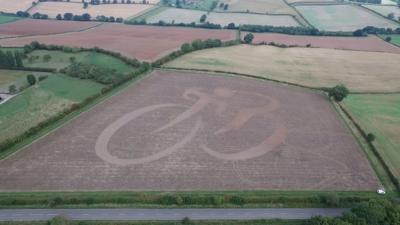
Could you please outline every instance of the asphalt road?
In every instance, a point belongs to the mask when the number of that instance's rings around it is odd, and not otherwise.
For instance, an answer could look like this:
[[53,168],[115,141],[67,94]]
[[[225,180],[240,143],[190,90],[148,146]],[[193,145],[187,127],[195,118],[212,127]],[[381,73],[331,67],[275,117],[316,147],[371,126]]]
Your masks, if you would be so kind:
[[300,208],[276,208],[272,209],[10,209],[0,210],[0,221],[27,221],[48,220],[58,215],[61,215],[72,220],[180,220],[186,217],[195,220],[214,220],[259,219],[306,219],[316,215],[331,216],[337,216],[342,214],[347,209],[335,209],[313,208],[302,209]]

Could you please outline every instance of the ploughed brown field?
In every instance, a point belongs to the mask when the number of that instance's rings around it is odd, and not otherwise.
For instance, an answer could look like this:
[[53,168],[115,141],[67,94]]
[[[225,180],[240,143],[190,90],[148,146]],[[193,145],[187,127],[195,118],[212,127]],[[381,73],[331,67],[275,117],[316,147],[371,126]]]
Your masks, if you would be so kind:
[[83,114],[56,131],[37,141],[6,160],[0,162],[0,191],[73,190],[251,190],[259,189],[314,190],[374,190],[379,186],[379,182],[359,147],[324,95],[312,91],[251,79],[195,73],[155,71],[135,84]]
[[88,22],[66,21],[45,20],[29,19],[23,19],[25,20],[20,20],[10,23],[0,24],[0,38],[9,37],[24,36],[28,36],[48,34],[53,34],[69,32],[75,32],[87,29],[95,26],[101,24],[96,22]]
[[154,60],[163,56],[180,47],[183,43],[192,41],[196,39],[200,39],[217,38],[223,40],[234,40],[237,32],[228,30],[214,30],[172,27],[140,26],[117,24],[105,24],[98,27],[85,31],[77,33],[70,33],[54,35],[47,35],[31,37],[24,37],[0,40],[0,45],[5,46],[22,46],[36,40],[41,43],[60,45],[64,45],[74,47],[98,47],[117,52],[127,56],[137,58],[143,60]]
[[379,52],[400,53],[400,48],[393,45],[384,41],[376,36],[360,37],[335,37],[309,36],[289,35],[273,33],[254,33],[255,37],[252,43],[261,43],[263,42],[268,43],[273,42],[279,44],[292,45],[305,46],[311,43],[311,47],[315,47],[337,49],[349,50],[366,51]]

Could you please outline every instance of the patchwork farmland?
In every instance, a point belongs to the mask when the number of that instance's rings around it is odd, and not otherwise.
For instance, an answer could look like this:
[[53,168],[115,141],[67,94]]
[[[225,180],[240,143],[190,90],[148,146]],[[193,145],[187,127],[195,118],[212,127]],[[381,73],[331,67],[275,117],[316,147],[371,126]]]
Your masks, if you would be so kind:
[[390,20],[384,18],[359,6],[353,5],[297,5],[296,8],[305,18],[309,23],[318,29],[328,31],[352,31],[363,28],[367,26],[371,26],[383,28],[397,28],[398,24]]
[[226,11],[223,7],[217,7],[215,11],[234,12],[248,12],[252,13],[271,14],[286,14],[297,15],[294,9],[289,6],[282,0],[264,1],[266,0],[223,0],[219,3],[228,4]]
[[317,93],[298,88],[282,86],[248,79],[202,74],[155,71],[149,76],[109,99],[10,158],[1,162],[0,169],[4,172],[0,178],[0,191],[65,190],[233,190],[277,189],[294,190],[374,190],[379,186],[379,182],[360,149],[325,97]]
[[237,32],[228,30],[214,30],[168,27],[135,26],[116,24],[106,24],[83,32],[54,35],[48,35],[32,37],[26,37],[6,39],[0,40],[0,46],[22,46],[33,41],[37,41],[42,43],[75,47],[85,47],[89,48],[97,46],[109,50],[114,51],[133,58],[137,58],[143,60],[154,60],[167,54],[174,50],[179,48],[183,43],[190,42],[196,39],[202,39],[215,38],[223,40],[234,40]]
[[163,21],[169,23],[183,23],[188,24],[193,23],[200,23],[200,19],[202,15],[207,15],[206,22],[215,24],[219,24],[222,26],[226,26],[230,23],[234,23],[236,25],[252,24],[257,25],[285,26],[299,26],[299,23],[290,15],[270,15],[242,13],[238,13],[210,12],[208,13],[203,11],[186,9],[170,8],[165,8],[161,10],[157,10],[157,13],[150,12],[148,16],[144,15],[141,17],[145,18],[148,23],[158,23],[159,21]]
[[382,15],[383,16],[387,17],[389,14],[393,13],[393,19],[395,20],[400,17],[400,8],[394,5],[363,5],[363,7],[365,7],[374,11]]
[[[400,90],[400,83],[398,77],[400,54],[336,50],[332,49],[306,48],[280,48],[269,46],[259,46],[241,45],[239,46],[204,50],[185,55],[173,61],[166,64],[166,67],[193,69],[204,69],[248,74],[272,79],[315,87],[330,87],[343,82],[350,90],[362,92],[387,92]],[[385,73],[380,72],[382,68],[385,68]],[[248,62],[246,59],[252,59]]]
[[57,2],[39,2],[36,6],[32,8],[29,12],[31,14],[37,13],[46,14],[51,18],[56,18],[57,14],[71,13],[75,15],[81,15],[85,13],[90,14],[94,19],[98,16],[106,16],[121,17],[125,19],[136,15],[150,9],[154,5],[146,4],[109,4],[91,5],[85,9],[81,3]]
[[[259,44],[263,43],[268,44],[272,43],[279,44],[283,44],[289,46],[295,46],[325,48],[345,50],[363,51],[378,52],[382,52],[395,53],[400,54],[400,48],[397,47],[385,41],[380,38],[375,36],[361,37],[330,37],[312,36],[290,35],[274,33],[255,33],[254,36],[253,43]],[[242,32],[242,39],[247,33]],[[397,39],[393,37],[394,42]]]

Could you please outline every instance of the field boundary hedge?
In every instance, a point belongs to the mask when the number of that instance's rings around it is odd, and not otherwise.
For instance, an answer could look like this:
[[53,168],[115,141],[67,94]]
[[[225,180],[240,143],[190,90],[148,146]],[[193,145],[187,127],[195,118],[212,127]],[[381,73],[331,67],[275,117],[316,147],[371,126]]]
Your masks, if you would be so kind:
[[125,207],[146,208],[217,208],[243,208],[262,207],[266,208],[271,207],[350,207],[360,202],[367,201],[371,199],[387,199],[387,197],[379,196],[373,192],[339,191],[275,191],[259,190],[257,191],[110,191],[88,192],[24,192],[0,193],[0,208],[28,208],[32,207],[41,208],[113,208]]
[[373,142],[368,139],[368,132],[365,131],[362,127],[351,114],[342,104],[338,102],[337,104],[342,111],[352,123],[356,128],[370,148],[385,170],[394,186],[396,187],[397,191],[400,191],[400,185],[399,180],[392,172],[390,168],[387,164],[378,150],[373,143]]

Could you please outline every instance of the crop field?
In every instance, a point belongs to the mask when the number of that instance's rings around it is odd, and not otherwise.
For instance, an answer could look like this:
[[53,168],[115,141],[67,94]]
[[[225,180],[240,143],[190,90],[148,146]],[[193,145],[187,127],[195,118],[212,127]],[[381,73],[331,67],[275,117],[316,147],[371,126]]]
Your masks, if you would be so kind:
[[[209,49],[199,51],[185,55],[173,61],[166,64],[166,67],[171,67],[193,69],[205,69],[240,73],[254,75],[272,79],[315,87],[330,87],[342,83],[346,85],[351,91],[366,92],[387,92],[400,90],[400,82],[398,77],[400,54],[340,50],[316,48],[280,48],[269,46],[259,46],[241,45],[232,47]],[[386,69],[382,73],[382,68]]]
[[82,3],[55,2],[41,2],[29,11],[30,15],[38,12],[43,14],[47,14],[51,18],[55,18],[58,14],[71,13],[75,15],[80,15],[86,13],[90,14],[94,18],[101,15],[108,16],[121,17],[125,19],[135,15],[151,8],[154,5],[146,4],[109,4],[91,5],[86,9],[84,9]]
[[96,22],[87,22],[65,21],[45,20],[23,19],[12,23],[0,24],[0,38],[9,37],[24,36],[28,36],[48,34],[53,34],[69,32],[75,32],[91,28],[100,24]]
[[[73,57],[75,62],[83,63],[87,64],[96,65],[96,66],[115,70],[118,72],[125,74],[132,71],[132,67],[120,60],[114,57],[107,55],[99,53],[89,51],[85,51],[77,53],[68,53],[60,51],[36,50],[28,54],[26,59],[24,59],[24,65],[30,67],[48,68],[61,69],[66,67],[71,64],[71,57]],[[52,57],[48,61],[44,60],[45,55]]]
[[350,95],[345,101],[345,105],[355,117],[357,122],[368,132],[373,133],[376,137],[374,143],[395,176],[399,178],[400,176],[400,151],[399,153],[400,145],[400,94],[391,94],[389,95]]
[[374,190],[379,186],[379,182],[359,147],[326,98],[321,94],[303,89],[278,85],[251,79],[203,74],[155,71],[147,77],[88,111],[56,131],[37,141],[12,157],[0,162],[0,170],[4,171],[0,179],[0,191],[65,190],[251,190],[262,189],[307,190]]
[[[384,41],[376,36],[360,37],[330,37],[310,36],[290,35],[274,33],[254,33],[253,43],[269,43],[273,42],[277,44],[304,46],[311,45],[311,47],[326,48],[347,50],[366,51],[377,52],[400,53],[400,48],[393,45]],[[242,32],[242,39],[246,33]],[[394,41],[397,39],[393,38],[391,39]],[[399,46],[400,44],[400,37],[399,39]]]
[[72,104],[80,102],[89,97],[100,92],[103,86],[103,85],[87,80],[82,80],[55,74],[48,77],[48,78],[29,88],[0,106],[0,130],[4,131],[0,137],[0,142],[10,138],[16,137],[24,132],[28,129],[53,116],[65,109],[71,107]]
[[372,26],[382,28],[397,28],[398,24],[382,17],[361,7],[353,5],[299,5],[295,7],[305,18],[305,19],[315,27],[320,30],[333,31],[352,31],[363,28],[367,26]]
[[20,19],[20,18],[12,16],[8,16],[0,14],[0,24],[8,23],[16,21]]
[[365,7],[374,11],[386,17],[388,14],[392,13],[394,14],[394,18],[396,21],[399,16],[400,18],[400,9],[398,6],[392,5],[363,5],[363,7]]
[[32,37],[26,37],[6,39],[0,40],[0,46],[22,46],[33,41],[49,44],[62,45],[74,47],[100,47],[112,51],[119,52],[123,55],[144,60],[153,60],[163,56],[180,47],[184,42],[191,42],[196,39],[202,39],[215,38],[223,40],[234,40],[237,32],[229,30],[215,30],[169,27],[135,26],[118,24],[106,24],[83,32],[54,35],[47,35]]
[[33,74],[37,77],[44,75],[50,75],[49,73],[33,72],[22,71],[14,70],[6,70],[0,69],[0,93],[8,93],[8,89],[10,85],[14,85],[18,88],[22,86],[27,86],[28,84],[26,80],[26,76],[29,74]]
[[24,11],[28,9],[32,6],[32,0],[0,0],[0,12],[12,13],[16,13],[18,11]]
[[338,3],[338,1],[334,0],[287,0],[288,3],[292,5],[305,4],[315,4],[313,3],[322,4],[327,4]]
[[223,13],[211,12],[209,13],[202,11],[185,9],[171,8],[164,8],[164,10],[160,10],[157,14],[152,14],[146,17],[146,21],[149,23],[158,23],[159,21],[163,21],[169,23],[183,23],[188,24],[193,22],[200,23],[200,17],[205,14],[207,15],[206,21],[215,24],[219,24],[224,27],[230,23],[235,23],[236,25],[245,24],[261,25],[282,26],[299,26],[298,22],[291,16],[285,15],[263,15],[259,14],[239,13]]
[[216,9],[217,11],[232,12],[250,12],[254,13],[273,14],[286,14],[297,15],[294,9],[289,6],[282,0],[271,0],[273,1],[265,0],[222,0],[218,3],[228,4],[228,9],[226,10],[217,6]]

